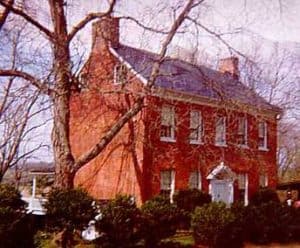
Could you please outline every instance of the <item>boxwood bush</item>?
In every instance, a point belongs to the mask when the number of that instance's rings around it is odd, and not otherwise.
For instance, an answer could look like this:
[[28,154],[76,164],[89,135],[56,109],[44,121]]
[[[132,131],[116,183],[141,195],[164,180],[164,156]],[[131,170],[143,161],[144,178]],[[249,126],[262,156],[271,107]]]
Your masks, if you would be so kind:
[[243,241],[242,228],[240,228],[235,215],[224,203],[218,202],[212,202],[201,207],[197,207],[194,212],[192,216],[192,223],[193,235],[196,243],[199,244],[206,245],[210,247],[242,247]]
[[280,201],[278,196],[275,190],[266,187],[260,189],[256,192],[255,193],[250,199],[250,205],[260,205],[264,203],[271,202],[279,203]]
[[31,237],[30,229],[27,224],[29,224],[28,220],[25,215],[25,203],[21,200],[21,196],[18,190],[13,186],[4,184],[0,184],[0,233],[1,247],[18,247],[21,245],[29,246],[32,241],[30,235]]
[[179,209],[181,210],[182,214],[181,213],[180,229],[190,229],[191,217],[192,212],[194,211],[196,207],[199,207],[211,202],[211,196],[207,193],[201,191],[197,189],[188,189],[184,190],[179,190],[174,196],[174,202]]
[[78,188],[76,189],[53,189],[50,193],[48,197],[48,201],[46,202],[45,207],[47,210],[47,215],[46,226],[48,231],[53,232],[61,232],[59,241],[62,247],[72,246],[73,239],[73,235],[75,230],[81,231],[87,224],[90,220],[94,218],[95,214],[95,210],[92,206],[93,198],[87,194],[84,190]]
[[116,247],[114,248],[123,247],[133,247],[139,242],[141,238],[140,233],[140,220],[141,216],[140,211],[133,200],[131,196],[123,196],[119,195],[114,199],[108,202],[101,210],[101,218],[96,222],[96,226],[101,236],[96,242],[99,246],[101,243],[101,247]]
[[162,239],[169,237],[175,234],[181,217],[181,211],[173,204],[171,204],[169,199],[165,197],[161,196],[157,196],[152,199],[144,203],[141,208],[142,215],[141,232],[145,243],[145,247],[157,247]]
[[278,203],[279,202],[269,201],[270,202],[263,203],[259,205],[251,205],[247,207],[244,226],[246,235],[248,240],[254,243],[263,244],[267,244],[273,242],[277,242],[282,243],[291,241],[293,238],[293,233],[290,227],[292,223],[293,219],[292,209],[286,205]]

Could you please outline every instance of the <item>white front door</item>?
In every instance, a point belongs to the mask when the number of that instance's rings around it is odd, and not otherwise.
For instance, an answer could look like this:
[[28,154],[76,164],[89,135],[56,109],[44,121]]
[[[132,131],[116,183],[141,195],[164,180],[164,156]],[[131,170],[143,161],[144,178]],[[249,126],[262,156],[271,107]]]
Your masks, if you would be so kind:
[[228,180],[211,180],[211,190],[212,200],[218,202],[222,201],[228,205],[232,203],[233,201],[233,191],[232,182]]

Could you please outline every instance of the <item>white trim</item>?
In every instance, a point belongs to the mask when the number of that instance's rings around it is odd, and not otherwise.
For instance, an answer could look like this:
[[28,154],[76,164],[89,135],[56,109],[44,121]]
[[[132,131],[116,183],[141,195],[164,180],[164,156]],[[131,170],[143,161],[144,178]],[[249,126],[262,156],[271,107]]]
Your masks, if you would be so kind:
[[34,198],[35,198],[36,194],[36,175],[33,176],[32,187],[32,193],[31,197]]
[[230,167],[226,166],[223,161],[220,164],[212,170],[207,177],[208,180],[216,179],[214,178],[223,170],[224,170],[229,174],[232,179],[234,179],[236,176],[236,174],[232,171]]
[[171,182],[170,197],[170,202],[173,203],[173,198],[175,191],[175,170],[171,170]]
[[235,181],[232,180],[227,183],[229,183],[228,187],[229,186],[230,193],[229,198],[229,204],[232,204],[234,201],[234,191],[233,182]]
[[265,152],[269,151],[269,149],[265,147],[258,147],[258,150],[261,151],[265,151]]
[[249,198],[248,194],[249,186],[249,182],[248,173],[245,173],[245,187],[244,200],[244,204],[246,207],[249,203]]
[[201,145],[205,143],[203,141],[195,140],[190,140],[189,144],[196,145]]
[[249,149],[249,146],[247,145],[238,145],[239,148],[248,149]]
[[160,141],[173,143],[177,142],[175,141],[177,140],[171,137],[160,137]]
[[113,56],[114,56],[123,64],[127,67],[129,71],[131,71],[134,75],[135,76],[139,79],[140,79],[142,83],[146,85],[148,82],[149,81],[145,78],[130,65],[122,56],[118,54],[116,50],[110,46],[109,49],[109,50]]

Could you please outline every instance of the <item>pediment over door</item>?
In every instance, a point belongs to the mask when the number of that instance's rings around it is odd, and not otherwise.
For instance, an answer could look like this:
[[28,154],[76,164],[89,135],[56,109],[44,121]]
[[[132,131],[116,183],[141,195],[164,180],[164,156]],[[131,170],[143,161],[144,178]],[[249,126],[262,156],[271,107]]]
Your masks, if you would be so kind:
[[209,174],[207,177],[208,180],[214,180],[212,179],[219,180],[234,180],[236,178],[236,174],[231,170],[231,168],[225,165],[224,162],[221,162],[220,165],[216,166]]

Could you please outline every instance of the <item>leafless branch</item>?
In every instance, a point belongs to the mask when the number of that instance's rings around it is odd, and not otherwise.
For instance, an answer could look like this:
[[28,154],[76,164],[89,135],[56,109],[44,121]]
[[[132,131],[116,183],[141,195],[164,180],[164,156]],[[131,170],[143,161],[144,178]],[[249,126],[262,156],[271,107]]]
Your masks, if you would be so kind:
[[42,25],[36,20],[23,11],[14,7],[6,1],[4,0],[0,0],[0,5],[1,5],[7,9],[9,11],[23,18],[29,23],[36,27],[39,30],[46,35],[46,37],[50,39],[51,40],[53,40],[53,33],[45,27]]
[[17,77],[22,78],[28,81],[37,88],[43,93],[50,96],[53,94],[53,90],[44,83],[37,79],[35,77],[28,73],[21,71],[12,69],[10,70],[6,70],[0,69],[0,77]]
[[111,15],[112,12],[114,8],[117,1],[118,0],[112,0],[108,9],[105,13],[91,13],[89,14],[82,20],[76,25],[75,25],[71,31],[68,36],[68,42],[70,42],[78,32],[82,29],[89,23],[93,20],[102,18],[106,16]]

